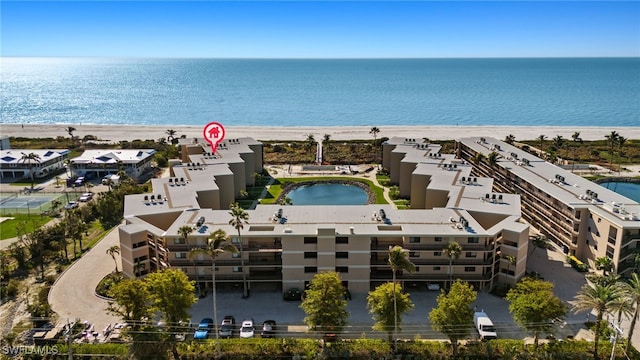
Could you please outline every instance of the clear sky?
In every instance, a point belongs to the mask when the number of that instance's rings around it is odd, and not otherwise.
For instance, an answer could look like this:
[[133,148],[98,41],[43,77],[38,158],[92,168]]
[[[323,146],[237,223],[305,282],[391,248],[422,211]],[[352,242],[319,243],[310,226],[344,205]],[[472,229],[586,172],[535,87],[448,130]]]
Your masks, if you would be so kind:
[[259,2],[231,1],[140,1],[136,2],[122,1],[13,1],[2,0],[0,4],[1,56],[106,56],[131,57],[285,58],[454,57],[575,57],[640,56],[640,1],[574,1],[564,2],[548,1],[442,2],[430,1],[394,2],[345,1]]

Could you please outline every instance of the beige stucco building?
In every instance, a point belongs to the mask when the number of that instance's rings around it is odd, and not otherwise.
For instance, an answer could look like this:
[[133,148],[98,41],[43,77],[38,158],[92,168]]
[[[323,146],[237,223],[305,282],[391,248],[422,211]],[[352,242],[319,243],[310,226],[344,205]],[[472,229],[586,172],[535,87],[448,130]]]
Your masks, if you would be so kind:
[[[259,205],[247,210],[249,221],[241,231],[243,255],[226,253],[215,259],[217,286],[239,286],[244,271],[252,288],[259,285],[275,289],[302,288],[319,271],[337,271],[351,292],[365,292],[393,277],[387,262],[389,246],[400,245],[408,250],[410,259],[418,267],[414,273],[399,273],[398,278],[408,286],[445,285],[449,278],[449,259],[443,250],[451,240],[458,242],[463,250],[458,259],[452,259],[452,277],[467,280],[479,289],[488,289],[499,283],[513,283],[525,273],[529,226],[520,220],[520,195],[492,192],[493,181],[489,178],[471,176],[472,166],[450,154],[440,154],[437,146],[393,138],[384,144],[384,167],[390,170],[392,181],[400,185],[401,194],[411,198],[411,209],[400,210],[390,205],[301,206]],[[204,245],[212,231],[223,229],[239,247],[237,230],[230,225],[229,203],[256,180],[253,174],[262,172],[262,145],[251,138],[224,140],[214,155],[199,142],[189,141],[181,143],[183,158],[172,167],[170,178],[152,179],[153,194],[128,195],[125,200],[125,224],[119,229],[123,271],[128,276],[142,276],[148,272],[168,267],[180,268],[203,287],[211,287],[211,260],[205,256],[189,257],[190,249]],[[186,239],[179,233],[185,224],[193,230]]]
[[459,157],[466,161],[473,161],[477,154],[481,154],[486,158],[493,152],[498,154],[494,166],[488,161],[479,161],[474,167],[474,173],[480,176],[490,176],[495,179],[493,186],[494,190],[517,194],[522,197],[522,217],[565,250],[567,254],[573,255],[594,267],[594,259],[605,256],[611,258],[614,264],[614,271],[622,275],[629,275],[635,265],[634,259],[638,251],[638,243],[640,239],[640,204],[608,189],[563,169],[509,144],[492,138],[474,137],[458,140],[457,149]]

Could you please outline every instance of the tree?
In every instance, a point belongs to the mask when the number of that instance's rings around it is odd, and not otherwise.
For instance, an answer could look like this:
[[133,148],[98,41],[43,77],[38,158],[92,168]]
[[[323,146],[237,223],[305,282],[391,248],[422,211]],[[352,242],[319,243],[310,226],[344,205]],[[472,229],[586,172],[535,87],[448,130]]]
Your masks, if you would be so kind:
[[110,291],[110,296],[114,299],[109,304],[107,310],[113,314],[121,317],[125,322],[129,323],[134,327],[138,327],[143,318],[148,318],[151,314],[151,295],[143,280],[133,279],[123,279],[112,287]]
[[71,138],[72,141],[74,137],[73,135],[73,132],[77,130],[75,129],[77,128],[69,126],[66,130],[69,135]]
[[367,308],[372,315],[375,322],[373,326],[373,330],[387,332],[388,336],[388,341],[392,343],[392,334],[398,330],[401,322],[402,315],[409,312],[414,306],[408,293],[404,293],[401,287],[394,285],[396,284],[387,282],[376,287],[375,290],[369,292],[367,298]]
[[539,154],[542,153],[543,153],[543,148],[544,142],[546,138],[547,137],[543,134],[541,134],[535,139],[539,141]]
[[538,248],[548,249],[549,247],[549,242],[548,238],[544,235],[540,234],[530,237],[530,239],[532,243],[532,249],[528,255],[532,255],[534,251]]
[[628,282],[624,286],[623,284],[623,289],[627,296],[632,302],[634,309],[633,316],[632,314],[627,340],[625,352],[629,354],[629,348],[633,334],[636,323],[640,315],[640,278],[637,273],[632,273]]
[[517,258],[514,256],[510,255],[506,255],[505,257],[505,261],[506,259],[508,264],[507,268],[507,272],[511,271],[510,270],[511,265],[516,265],[517,261]]
[[176,130],[170,129],[169,128],[166,132],[167,136],[167,138],[166,138],[168,142],[172,143],[174,142],[176,133],[177,133]]
[[616,146],[618,142],[618,140],[620,136],[617,132],[618,131],[613,131],[609,134],[604,136],[605,137],[610,148],[610,158],[609,165],[611,171],[613,168],[613,163],[614,149]]
[[[161,314],[161,317],[168,326],[168,333],[171,334],[178,330],[177,328],[180,322],[189,318],[188,311],[197,300],[194,294],[195,287],[193,282],[189,280],[186,274],[182,270],[170,268],[151,273],[145,278],[145,282],[151,295],[152,305],[152,310],[157,311]],[[168,337],[169,345],[171,349],[175,359],[179,359],[174,337]]]
[[617,143],[618,149],[618,173],[620,173],[620,165],[623,153],[622,152],[622,147],[627,140],[625,137],[619,136],[618,139]]
[[583,141],[580,137],[580,132],[574,132],[573,136],[572,134],[572,139],[574,144],[573,149],[572,168],[572,172],[574,171],[575,161],[576,161],[575,156],[576,148],[576,144],[584,142]]
[[477,294],[471,285],[457,279],[452,285],[448,293],[442,292],[437,296],[437,307],[433,308],[429,314],[430,321],[434,330],[444,333],[451,341],[454,356],[457,355],[457,350],[458,340],[467,337],[473,327],[473,318],[474,312],[470,305],[477,299]]
[[[207,244],[204,248],[197,248],[190,250],[189,256],[191,257],[196,254],[203,254],[209,256],[211,259],[212,285],[213,309],[213,314],[214,324],[218,324],[217,311],[216,293],[215,260],[221,254],[226,252],[237,253],[238,249],[235,246],[228,242],[228,237],[226,231],[219,229],[210,234]],[[220,354],[220,345],[216,346],[218,353],[218,357]],[[216,342],[219,338],[219,334],[216,330]]]
[[453,274],[452,263],[454,258],[458,259],[462,251],[462,247],[458,243],[454,241],[450,241],[448,245],[442,251],[448,256],[449,260],[449,265],[448,269],[449,277],[449,286],[450,288],[453,281]]
[[120,254],[120,247],[117,245],[113,245],[106,250],[106,254],[110,255],[112,258],[114,262],[115,266],[115,272],[118,273],[117,260],[116,262],[115,254]]
[[480,152],[477,152],[472,159],[473,162],[477,164],[485,160],[484,159],[486,158],[484,154]]
[[509,309],[516,323],[527,331],[533,333],[535,347],[537,348],[540,333],[548,333],[553,331],[556,326],[554,320],[566,316],[567,312],[565,303],[553,294],[553,283],[526,277],[517,283],[515,288],[511,289],[507,294],[506,299],[509,303]]
[[395,313],[394,320],[396,322],[394,326],[394,335],[397,331],[397,320],[398,316],[396,296],[396,278],[397,272],[403,270],[407,271],[411,273],[415,271],[415,266],[408,258],[408,251],[400,246],[389,246],[389,255],[388,262],[390,267],[392,271],[393,289],[392,296],[393,294],[394,315]]
[[381,130],[377,127],[372,127],[369,132],[374,138],[374,147],[377,139],[377,136],[380,131]]
[[247,212],[236,202],[230,205],[230,212],[229,214],[233,217],[229,220],[229,224],[233,226],[237,230],[238,234],[238,239],[241,264],[243,281],[243,298],[249,298],[249,292],[244,261],[243,247],[243,241],[241,235],[241,231],[245,225],[243,224],[248,224],[249,216]]
[[312,150],[315,143],[316,143],[315,138],[313,134],[307,134],[306,137],[307,135],[305,142],[305,148],[307,151],[311,151]]
[[34,173],[33,168],[35,164],[39,164],[41,161],[41,159],[39,155],[35,153],[32,152],[27,154],[23,153],[19,161],[27,165],[29,169],[30,176],[31,182],[31,191],[33,191],[35,179],[34,181]]
[[514,135],[512,134],[510,134],[506,136],[504,141],[507,143],[512,145],[515,141],[516,139]]
[[312,331],[317,331],[325,335],[340,333],[346,324],[348,316],[348,312],[346,311],[347,303],[344,297],[345,291],[338,273],[334,272],[323,272],[315,275],[311,281],[309,288],[305,292],[305,297],[300,306],[307,316],[303,319]]
[[614,267],[613,260],[606,256],[602,256],[604,257],[600,257],[595,260],[595,266],[597,270],[601,270],[603,271],[602,275],[606,277],[608,272],[612,271]]
[[596,310],[596,321],[594,339],[594,359],[598,360],[598,347],[601,331],[602,333],[602,322],[604,314],[613,308],[620,297],[625,294],[622,288],[618,283],[605,285],[597,284],[585,284],[579,291],[574,298],[574,303],[571,311],[576,312]]
[[487,161],[491,168],[494,169],[495,169],[496,164],[497,166],[498,159],[500,156],[498,152],[492,151],[491,153],[487,155]]

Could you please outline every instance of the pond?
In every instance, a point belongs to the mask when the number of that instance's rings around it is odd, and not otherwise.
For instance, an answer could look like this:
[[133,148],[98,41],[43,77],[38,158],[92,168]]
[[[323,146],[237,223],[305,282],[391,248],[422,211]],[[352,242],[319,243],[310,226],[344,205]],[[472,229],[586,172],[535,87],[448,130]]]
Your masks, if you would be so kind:
[[607,182],[605,183],[601,183],[600,185],[619,194],[624,196],[637,202],[640,202],[640,184],[628,182]]
[[368,204],[369,196],[365,190],[358,186],[341,183],[319,183],[317,184],[307,185],[298,187],[287,193],[287,197],[291,200],[293,205],[361,205]]

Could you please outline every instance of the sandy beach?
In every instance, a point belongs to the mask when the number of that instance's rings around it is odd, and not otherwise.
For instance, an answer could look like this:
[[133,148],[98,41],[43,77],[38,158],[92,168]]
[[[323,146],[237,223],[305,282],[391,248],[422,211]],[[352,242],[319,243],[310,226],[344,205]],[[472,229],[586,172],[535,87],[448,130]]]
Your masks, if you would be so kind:
[[[376,137],[390,137],[427,138],[433,140],[444,140],[475,136],[493,137],[502,140],[509,134],[515,135],[516,140],[533,140],[543,134],[550,140],[558,134],[569,140],[577,130],[583,140],[601,140],[613,130],[628,139],[640,139],[640,127],[582,127],[488,126],[377,126],[380,130]],[[68,137],[67,128],[72,126],[76,129],[73,134],[81,138],[87,135],[93,135],[104,141],[113,142],[124,140],[156,140],[167,136],[166,131],[170,129],[175,130],[177,136],[196,137],[202,138],[202,130],[205,124],[201,126],[142,126],[106,125],[32,125],[2,124],[0,128],[0,134],[12,137]],[[370,133],[371,127],[357,126],[325,127],[264,127],[242,126],[225,126],[227,138],[252,137],[258,140],[305,140],[310,133],[318,140],[322,140],[325,134],[329,134],[333,140],[373,139]]]

